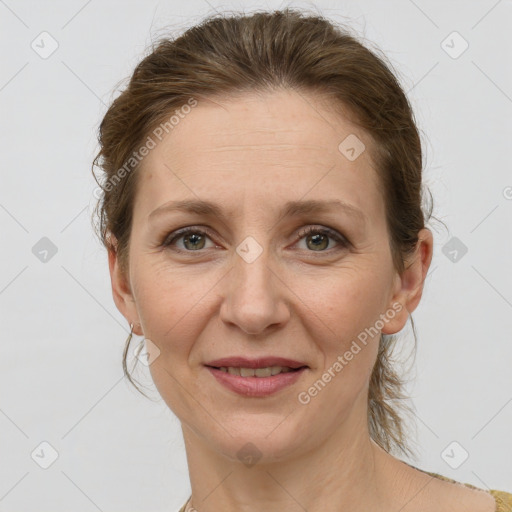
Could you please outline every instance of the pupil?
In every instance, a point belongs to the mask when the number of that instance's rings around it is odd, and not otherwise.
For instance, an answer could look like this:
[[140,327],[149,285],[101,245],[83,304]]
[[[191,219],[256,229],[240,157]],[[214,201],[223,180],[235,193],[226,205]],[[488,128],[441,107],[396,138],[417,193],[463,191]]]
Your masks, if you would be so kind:
[[[322,242],[325,242],[325,238],[323,241],[320,237],[325,237],[325,235],[321,234],[314,234],[316,235],[312,235],[311,238],[315,247],[321,247]],[[323,248],[325,248],[324,246]]]
[[200,247],[195,246],[196,243],[201,241],[202,235],[194,234],[190,234],[192,235],[187,235],[185,238],[185,243],[192,241],[192,245],[196,247],[191,247],[194,249],[202,248]]

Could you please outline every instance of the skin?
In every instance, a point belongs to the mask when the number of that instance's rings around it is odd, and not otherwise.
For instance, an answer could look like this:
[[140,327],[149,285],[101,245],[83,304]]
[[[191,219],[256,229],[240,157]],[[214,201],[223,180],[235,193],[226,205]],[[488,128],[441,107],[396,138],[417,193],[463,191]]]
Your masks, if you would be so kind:
[[[464,489],[425,475],[386,453],[369,436],[367,424],[367,398],[369,379],[377,354],[379,336],[371,337],[358,353],[306,406],[298,402],[297,394],[308,389],[349,348],[358,335],[392,309],[395,313],[379,331],[389,335],[401,330],[421,299],[424,280],[432,259],[433,239],[430,229],[421,229],[415,254],[407,261],[407,270],[399,276],[392,264],[383,198],[369,149],[372,142],[366,133],[331,110],[320,98],[285,90],[221,100],[202,100],[143,160],[135,204],[127,275],[122,272],[115,251],[108,252],[114,302],[138,335],[150,340],[161,351],[149,368],[160,395],[181,421],[189,467],[193,507],[200,512],[229,511],[299,511],[345,510],[418,511],[466,510],[494,511],[490,495]],[[233,355],[252,357],[275,355],[296,359],[310,366],[297,383],[272,396],[261,398],[239,396],[220,385],[204,366],[207,361]],[[280,211],[286,201],[340,199],[362,211],[365,222],[340,210],[283,218]],[[170,200],[199,199],[216,202],[226,214],[225,219],[183,212],[168,212],[149,220],[147,215]],[[213,235],[187,242],[181,237],[170,247],[161,246],[171,233],[184,226],[209,227]],[[324,235],[315,247],[312,235],[300,237],[299,232],[307,226],[332,228],[349,241],[347,247]],[[337,147],[349,134],[355,134],[368,149],[352,162]],[[237,254],[236,247],[249,235],[262,247],[262,253],[250,264]],[[261,459],[248,468],[237,454],[249,442],[256,446]]]

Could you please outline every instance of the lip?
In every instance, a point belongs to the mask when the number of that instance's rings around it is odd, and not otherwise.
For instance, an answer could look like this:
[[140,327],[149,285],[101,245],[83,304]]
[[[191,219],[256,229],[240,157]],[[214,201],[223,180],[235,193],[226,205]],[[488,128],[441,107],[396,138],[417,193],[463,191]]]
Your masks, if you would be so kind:
[[[263,397],[271,395],[295,383],[308,368],[304,367],[292,372],[282,373],[268,377],[243,377],[226,373],[216,368],[207,365],[206,368],[214,377],[219,383],[234,392],[245,397]],[[282,366],[276,364],[273,366]],[[227,366],[233,366],[232,364]]]
[[309,366],[304,363],[298,361],[280,357],[269,356],[252,359],[250,359],[240,356],[235,356],[233,357],[223,358],[205,363],[206,366],[219,368],[222,367],[258,368],[277,366],[289,367],[295,369]]

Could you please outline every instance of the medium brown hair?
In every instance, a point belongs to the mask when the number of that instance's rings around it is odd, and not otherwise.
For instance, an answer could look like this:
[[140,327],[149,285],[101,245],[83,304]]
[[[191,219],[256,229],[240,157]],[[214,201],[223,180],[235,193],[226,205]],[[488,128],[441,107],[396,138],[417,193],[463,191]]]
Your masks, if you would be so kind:
[[[168,121],[173,112],[190,102],[190,98],[232,97],[239,94],[283,88],[327,98],[332,108],[362,128],[372,141],[369,151],[375,166],[385,203],[390,247],[395,269],[401,274],[418,241],[418,233],[432,216],[432,198],[430,194],[430,208],[424,216],[422,200],[422,152],[420,138],[410,104],[385,56],[364,46],[355,35],[317,14],[308,14],[290,8],[278,11],[210,16],[175,38],[164,38],[152,44],[151,51],[136,67],[126,88],[112,103],[100,124],[98,137],[100,148],[92,164],[103,170],[102,194],[95,210],[98,220],[95,230],[106,249],[117,251],[121,269],[127,270],[133,207],[140,164],[133,157],[156,127]],[[388,452],[398,450],[405,454],[414,453],[407,445],[403,419],[399,411],[409,412],[402,389],[404,381],[397,371],[392,355],[397,336],[381,335],[378,356],[371,375],[368,399],[368,427],[372,439]],[[129,380],[137,387],[126,368],[126,357],[131,337],[130,333],[123,356],[123,369]],[[416,333],[411,316],[412,327],[416,349]]]

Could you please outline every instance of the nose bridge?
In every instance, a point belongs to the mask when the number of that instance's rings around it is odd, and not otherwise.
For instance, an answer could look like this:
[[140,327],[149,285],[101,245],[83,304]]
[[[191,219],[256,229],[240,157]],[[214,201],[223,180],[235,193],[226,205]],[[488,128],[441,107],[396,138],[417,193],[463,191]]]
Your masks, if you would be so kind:
[[[233,271],[234,289],[250,295],[254,298],[258,295],[262,298],[273,295],[271,279],[271,260],[268,241],[258,242],[254,236],[248,236],[236,248],[236,255],[234,255],[234,267]],[[257,237],[261,240],[261,236]]]
[[272,255],[269,249],[269,242],[262,231],[260,235],[246,237],[236,248],[236,252],[233,256],[233,266],[228,278],[229,285],[221,311],[221,316],[223,320],[237,325],[246,332],[256,334],[262,332],[270,325],[281,323],[287,319],[287,309],[283,299],[280,281],[276,278]]

